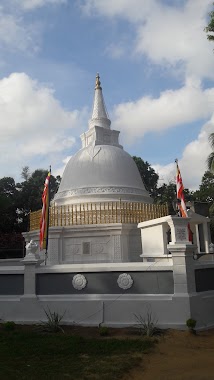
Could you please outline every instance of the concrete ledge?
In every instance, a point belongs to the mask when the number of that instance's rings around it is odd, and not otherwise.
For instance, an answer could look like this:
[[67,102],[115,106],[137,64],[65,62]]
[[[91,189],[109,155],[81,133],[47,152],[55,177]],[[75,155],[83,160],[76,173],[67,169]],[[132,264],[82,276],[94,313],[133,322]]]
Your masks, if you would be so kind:
[[165,259],[164,262],[157,262],[127,263],[109,263],[77,264],[65,264],[49,266],[41,266],[36,269],[36,273],[53,273],[58,272],[56,273],[75,272],[98,272],[129,271],[127,272],[134,271],[143,271],[141,272],[150,271],[158,271],[173,270],[173,266],[170,258],[168,263]]
[[113,294],[115,295],[107,294],[94,294],[86,295],[82,294],[78,295],[77,294],[69,295],[38,295],[37,297],[38,301],[44,302],[49,301],[91,301],[95,300],[104,301],[113,301],[113,302],[120,299],[127,301],[135,301],[133,300],[140,301],[163,301],[168,300],[166,301],[171,301],[173,297],[173,295],[167,294],[155,294],[157,295],[149,294],[128,294],[121,293],[117,294]]

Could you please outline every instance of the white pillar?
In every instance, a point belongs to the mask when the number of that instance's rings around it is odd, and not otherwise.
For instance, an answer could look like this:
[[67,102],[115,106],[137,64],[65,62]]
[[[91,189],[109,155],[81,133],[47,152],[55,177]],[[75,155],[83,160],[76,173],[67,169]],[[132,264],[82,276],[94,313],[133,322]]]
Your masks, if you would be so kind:
[[209,253],[209,243],[210,245],[209,238],[208,229],[208,225],[207,223],[203,223],[203,230],[204,238],[205,252],[208,253]]
[[194,293],[196,292],[195,277],[195,272],[194,270],[195,266],[195,262],[193,258],[194,251],[196,250],[196,245],[182,244],[169,244],[168,247],[172,255],[173,267],[174,287],[174,291],[175,295],[178,295]]
[[198,249],[198,253],[200,253],[200,245],[199,232],[198,227],[199,229],[198,224],[195,225],[196,237],[197,245]]

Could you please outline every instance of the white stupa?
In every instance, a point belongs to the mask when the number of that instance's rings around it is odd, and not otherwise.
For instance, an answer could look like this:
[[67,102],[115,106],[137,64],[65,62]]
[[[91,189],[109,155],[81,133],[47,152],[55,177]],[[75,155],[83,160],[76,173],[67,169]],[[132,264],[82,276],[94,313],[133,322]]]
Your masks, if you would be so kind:
[[127,201],[151,203],[152,200],[146,190],[136,165],[132,158],[123,148],[119,143],[119,131],[110,129],[111,122],[105,106],[99,74],[97,74],[96,79],[95,93],[92,116],[89,122],[89,129],[81,135],[82,147],[68,162],[64,171],[59,189],[54,199],[55,205],[62,205],[89,202],[118,201],[118,200]]
[[[108,116],[103,97],[99,74],[97,73],[92,117],[89,122],[89,129],[81,135],[82,147],[68,162],[64,171],[59,189],[52,202],[49,212],[49,223],[48,264],[89,263],[118,262],[141,261],[141,242],[140,231],[137,227],[137,223],[147,220],[167,215],[168,211],[165,206],[155,205],[145,188],[137,167],[132,157],[124,151],[118,140],[120,132],[110,128],[111,122]],[[39,225],[41,214],[40,210],[30,214],[30,231],[27,239],[38,241],[39,235]]]

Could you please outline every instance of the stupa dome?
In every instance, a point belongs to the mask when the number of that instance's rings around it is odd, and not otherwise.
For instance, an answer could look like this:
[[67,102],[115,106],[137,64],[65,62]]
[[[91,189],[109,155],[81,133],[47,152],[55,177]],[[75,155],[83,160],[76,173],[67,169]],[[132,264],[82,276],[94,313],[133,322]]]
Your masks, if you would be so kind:
[[58,193],[55,195],[54,202],[59,205],[90,202],[117,201],[120,199],[123,201],[133,201],[151,203],[152,200],[146,190],[136,165],[131,156],[125,151],[118,141],[119,131],[109,129],[111,122],[108,116],[104,102],[99,76],[97,74],[96,81],[94,103],[92,117],[89,123],[89,130],[81,135],[82,143],[82,148],[69,160],[64,171]]

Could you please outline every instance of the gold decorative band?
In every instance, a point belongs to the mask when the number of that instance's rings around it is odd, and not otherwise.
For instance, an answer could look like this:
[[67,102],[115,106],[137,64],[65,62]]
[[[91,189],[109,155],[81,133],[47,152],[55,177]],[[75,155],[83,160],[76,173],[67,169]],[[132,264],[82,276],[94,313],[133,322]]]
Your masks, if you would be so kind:
[[[165,216],[169,214],[167,204],[163,205],[132,202],[125,202],[121,201],[116,202],[112,202],[90,203],[70,205],[58,206],[51,206],[49,212],[49,222],[50,227],[60,226],[83,225],[117,223],[132,223],[136,224],[145,221]],[[30,231],[39,230],[40,226],[41,210],[30,213]]]

